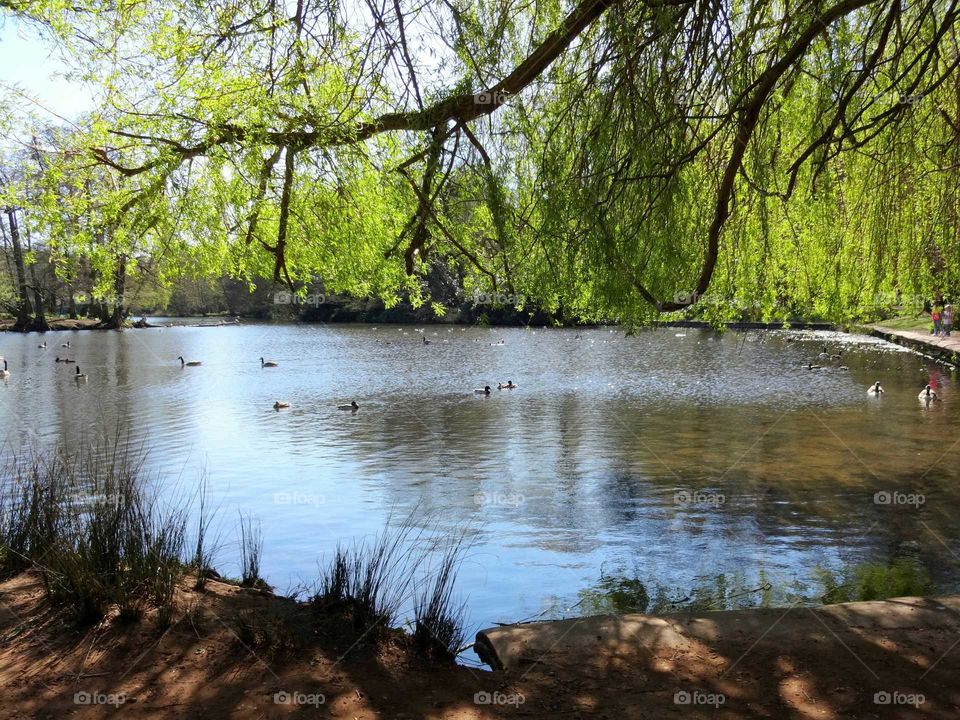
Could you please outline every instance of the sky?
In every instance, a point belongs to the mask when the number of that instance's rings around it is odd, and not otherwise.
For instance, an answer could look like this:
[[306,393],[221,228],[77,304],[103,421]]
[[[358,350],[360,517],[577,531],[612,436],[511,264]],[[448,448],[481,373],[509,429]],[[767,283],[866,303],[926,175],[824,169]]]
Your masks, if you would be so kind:
[[24,111],[30,108],[45,120],[57,121],[55,114],[68,118],[73,118],[92,107],[91,92],[78,83],[71,82],[62,77],[67,68],[60,54],[51,42],[43,37],[36,29],[8,17],[0,19],[0,93],[5,94],[15,87],[31,99],[21,97]]

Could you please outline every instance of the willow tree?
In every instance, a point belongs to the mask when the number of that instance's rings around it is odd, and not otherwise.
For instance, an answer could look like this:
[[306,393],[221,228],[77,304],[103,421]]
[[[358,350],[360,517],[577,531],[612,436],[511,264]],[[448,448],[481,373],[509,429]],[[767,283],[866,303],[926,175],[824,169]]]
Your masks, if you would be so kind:
[[880,295],[957,289],[958,240],[956,174],[960,110],[955,0],[843,0],[790,3],[770,0],[544,0],[526,4],[453,0],[442,3],[226,0],[128,4],[78,18],[90,46],[82,58],[88,76],[103,83],[103,105],[87,130],[87,158],[121,179],[125,199],[112,209],[169,229],[154,248],[209,272],[251,278],[265,274],[290,285],[319,276],[330,290],[424,300],[422,277],[435,262],[454,263],[464,272],[467,289],[508,290],[540,306],[586,317],[644,318],[697,305],[718,320],[748,309],[770,319],[797,313],[849,318]]

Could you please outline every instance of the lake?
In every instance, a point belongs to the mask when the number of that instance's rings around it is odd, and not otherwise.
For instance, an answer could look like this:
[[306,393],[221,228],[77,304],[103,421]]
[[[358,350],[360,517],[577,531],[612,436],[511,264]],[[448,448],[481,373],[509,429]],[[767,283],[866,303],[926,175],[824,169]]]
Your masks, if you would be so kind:
[[[935,592],[960,590],[960,443],[960,406],[955,379],[947,370],[913,353],[872,338],[824,332],[728,332],[667,328],[625,337],[621,329],[524,329],[388,326],[243,324],[224,328],[175,327],[117,332],[46,333],[49,350],[37,349],[41,336],[5,333],[0,342],[12,374],[0,387],[6,455],[31,447],[76,446],[122,430],[149,450],[147,467],[171,486],[194,488],[205,474],[224,538],[216,566],[226,575],[238,575],[236,532],[239,512],[251,514],[263,523],[265,578],[280,590],[313,582],[319,560],[339,543],[371,535],[415,512],[416,522],[467,529],[473,543],[457,585],[467,601],[469,631],[496,623],[597,611],[606,593],[658,587],[672,608],[713,597],[719,607],[815,599],[819,575],[908,557],[928,570]],[[820,371],[801,368],[825,346],[844,355]],[[90,382],[78,386],[71,377],[75,366],[54,363],[55,356],[76,358]],[[944,400],[928,407],[916,395],[930,381]],[[866,397],[866,388],[878,379],[887,391],[880,401]],[[336,409],[353,399],[361,406],[356,414]],[[279,368],[261,369],[260,356],[279,362]],[[518,389],[497,391],[496,383],[510,379]],[[181,369],[178,355],[204,364]],[[475,395],[474,387],[494,386],[491,396]],[[292,408],[276,412],[277,399],[290,402]]]

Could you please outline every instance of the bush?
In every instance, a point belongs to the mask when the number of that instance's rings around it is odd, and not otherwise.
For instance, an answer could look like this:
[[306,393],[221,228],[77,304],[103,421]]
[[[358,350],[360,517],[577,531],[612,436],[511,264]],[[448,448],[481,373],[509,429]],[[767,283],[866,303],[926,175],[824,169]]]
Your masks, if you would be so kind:
[[73,455],[57,452],[45,460],[15,461],[0,504],[0,555],[3,572],[10,574],[33,566],[40,574],[46,594],[53,602],[66,606],[79,622],[93,622],[103,617],[110,608],[116,606],[122,619],[138,619],[148,605],[170,607],[176,586],[184,570],[186,510],[161,507],[156,492],[148,492],[143,481],[143,453],[133,453],[116,442]]
[[339,546],[327,566],[320,571],[319,590],[310,601],[319,614],[337,619],[347,618],[355,632],[366,633],[374,642],[378,636],[373,629],[394,627],[402,608],[412,608],[414,617],[412,642],[414,650],[427,656],[453,658],[464,643],[464,605],[456,600],[453,593],[457,572],[468,546],[463,532],[434,543],[428,542],[424,531],[415,531],[409,520],[396,530],[385,529],[370,543],[364,542],[348,547]]

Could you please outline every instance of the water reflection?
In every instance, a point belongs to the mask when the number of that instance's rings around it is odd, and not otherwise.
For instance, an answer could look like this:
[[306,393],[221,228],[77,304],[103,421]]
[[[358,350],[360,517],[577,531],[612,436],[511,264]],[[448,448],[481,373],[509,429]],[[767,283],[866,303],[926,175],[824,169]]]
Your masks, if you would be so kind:
[[[148,469],[184,486],[208,477],[211,502],[228,521],[222,535],[231,539],[238,510],[256,515],[263,524],[266,580],[281,588],[314,578],[318,558],[346,538],[369,535],[415,508],[427,522],[468,529],[475,544],[460,578],[473,626],[537,615],[555,604],[573,605],[602,567],[641,567],[640,581],[655,578],[673,591],[704,577],[734,579],[748,590],[771,582],[770,597],[778,601],[815,580],[815,567],[837,572],[852,563],[887,562],[908,547],[930,571],[932,588],[941,591],[960,588],[957,506],[960,499],[955,441],[960,437],[960,408],[952,375],[916,355],[873,339],[826,333],[794,334],[655,330],[628,337],[606,328],[582,331],[424,327],[429,346],[413,328],[249,325],[50,335],[50,351],[37,350],[38,337],[4,334],[1,350],[13,374],[0,388],[6,454],[36,446],[91,444],[94,437],[124,433],[127,442],[149,448]],[[73,367],[55,363],[53,347],[68,336],[89,382],[79,387],[69,376]],[[833,364],[816,371],[803,368],[824,345],[843,352],[845,371]],[[876,492],[922,494],[924,504],[877,504]],[[917,406],[917,392],[930,381],[944,400],[927,410]],[[519,388],[476,397],[472,388],[511,379]],[[237,548],[227,543],[215,561],[236,576]],[[879,400],[866,397],[866,388],[879,379],[887,393]],[[340,412],[335,405],[355,400],[362,406],[358,413]],[[179,355],[204,361],[199,368],[180,368]],[[261,355],[279,361],[279,368],[262,369]],[[272,410],[278,398],[292,403],[283,413]]]

